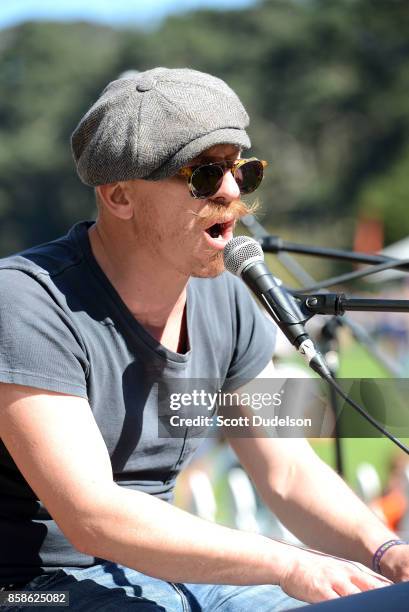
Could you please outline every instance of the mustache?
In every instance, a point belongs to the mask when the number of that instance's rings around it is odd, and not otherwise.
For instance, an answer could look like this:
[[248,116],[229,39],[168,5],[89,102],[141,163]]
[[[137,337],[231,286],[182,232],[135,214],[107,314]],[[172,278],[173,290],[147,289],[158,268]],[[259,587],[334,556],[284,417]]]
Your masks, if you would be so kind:
[[210,201],[210,203],[204,206],[202,210],[198,213],[191,211],[190,212],[198,218],[204,227],[208,227],[217,223],[221,223],[225,220],[233,218],[236,221],[242,217],[249,214],[254,214],[259,208],[259,203],[256,199],[252,204],[248,204],[240,200],[234,200],[228,205]]

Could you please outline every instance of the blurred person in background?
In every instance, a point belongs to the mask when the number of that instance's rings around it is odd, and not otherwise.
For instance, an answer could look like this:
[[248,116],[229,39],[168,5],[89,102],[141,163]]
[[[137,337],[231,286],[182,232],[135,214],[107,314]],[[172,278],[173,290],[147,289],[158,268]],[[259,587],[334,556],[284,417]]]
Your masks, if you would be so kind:
[[[241,281],[224,271],[222,253],[237,220],[248,210],[239,197],[256,189],[262,178],[264,163],[240,158],[249,145],[248,116],[236,94],[220,79],[192,70],[158,68],[110,83],[73,132],[72,149],[80,180],[95,189],[98,209],[97,222],[80,222],[64,237],[0,261],[0,372],[1,410],[0,487],[1,583],[4,590],[69,591],[72,610],[250,610],[284,610],[382,587],[409,578],[409,546],[401,542],[312,451],[306,440],[231,437],[230,443],[267,504],[303,542],[317,550],[309,550],[207,522],[170,504],[175,479],[199,443],[198,438],[158,438],[156,384],[168,378],[221,380],[224,389],[235,390],[242,378],[270,377],[274,338],[273,323],[261,314]],[[376,550],[375,573],[370,568]]]
[[371,502],[370,506],[389,527],[396,532],[401,533],[406,538],[408,534],[409,518],[409,460],[406,454],[396,453],[391,456],[388,472],[388,479],[382,494]]

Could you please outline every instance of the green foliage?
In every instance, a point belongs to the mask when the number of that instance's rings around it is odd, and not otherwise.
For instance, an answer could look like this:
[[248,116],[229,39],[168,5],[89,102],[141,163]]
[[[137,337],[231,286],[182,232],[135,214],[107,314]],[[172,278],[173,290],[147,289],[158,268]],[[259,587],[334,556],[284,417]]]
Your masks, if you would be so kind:
[[94,215],[93,193],[76,178],[69,147],[69,137],[77,122],[106,84],[125,69],[143,70],[157,65],[193,67],[223,77],[238,93],[249,110],[254,153],[270,162],[267,178],[259,194],[265,210],[262,222],[283,227],[291,221],[304,232],[344,220],[344,231],[336,231],[332,243],[350,245],[351,218],[361,211],[384,218],[389,241],[399,239],[409,231],[409,221],[404,209],[409,188],[406,178],[409,155],[409,108],[406,101],[409,82],[409,4],[404,0],[263,0],[250,9],[230,11],[200,10],[169,18],[155,30],[144,32],[129,28],[120,30],[83,23],[27,23],[0,33],[0,255],[62,234],[74,221]]
[[49,239],[67,228],[75,218],[88,217],[93,209],[89,195],[80,186],[73,173],[69,147],[69,135],[81,115],[105,82],[107,69],[112,65],[118,35],[110,29],[82,24],[29,23],[3,33],[0,42],[0,174],[1,178],[0,201],[0,233],[2,254]]

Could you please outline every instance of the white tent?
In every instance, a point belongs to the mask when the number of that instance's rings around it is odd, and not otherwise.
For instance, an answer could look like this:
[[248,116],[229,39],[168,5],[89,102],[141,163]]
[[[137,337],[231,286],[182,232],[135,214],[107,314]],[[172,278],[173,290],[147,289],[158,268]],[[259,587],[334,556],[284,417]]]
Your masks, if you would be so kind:
[[[400,259],[405,259],[409,260],[409,236],[384,248],[379,254]],[[368,281],[372,282],[381,283],[392,280],[401,279],[408,275],[408,273],[400,270],[387,270],[368,276]],[[409,273],[409,266],[408,271]]]

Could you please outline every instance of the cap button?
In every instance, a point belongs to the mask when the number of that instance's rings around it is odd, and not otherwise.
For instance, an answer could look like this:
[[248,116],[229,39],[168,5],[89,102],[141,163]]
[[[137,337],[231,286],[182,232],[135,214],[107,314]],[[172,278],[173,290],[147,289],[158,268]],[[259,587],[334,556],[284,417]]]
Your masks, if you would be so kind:
[[142,77],[136,86],[136,90],[140,92],[143,92],[151,90],[155,85],[156,83],[156,79],[151,76],[147,75],[147,76]]

